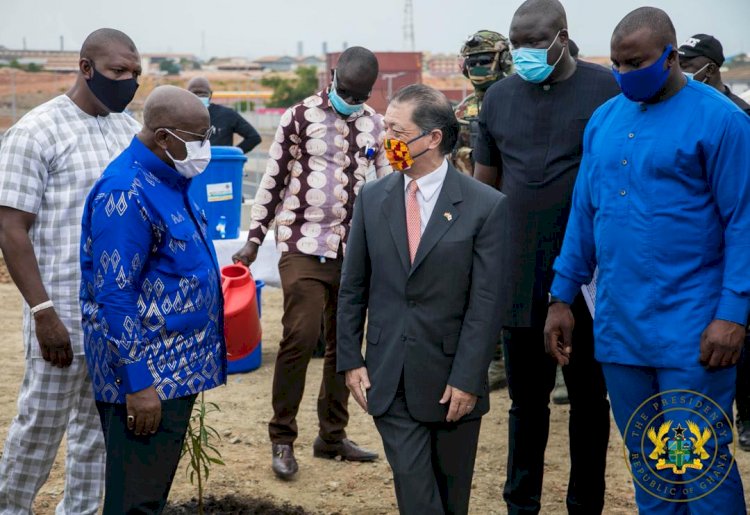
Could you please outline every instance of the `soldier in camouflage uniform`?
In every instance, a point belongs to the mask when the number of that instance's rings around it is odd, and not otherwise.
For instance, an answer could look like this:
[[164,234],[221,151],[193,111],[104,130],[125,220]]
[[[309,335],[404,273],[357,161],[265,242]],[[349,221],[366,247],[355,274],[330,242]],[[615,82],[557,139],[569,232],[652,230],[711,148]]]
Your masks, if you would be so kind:
[[480,30],[468,38],[461,47],[460,54],[463,59],[462,72],[472,83],[474,92],[463,100],[455,109],[455,113],[460,125],[459,140],[452,156],[453,165],[460,171],[469,175],[473,175],[474,162],[472,158],[472,150],[478,131],[478,119],[484,92],[493,84],[512,72],[512,59],[509,49],[509,42],[507,38],[499,33],[487,30]]
[[[509,48],[509,42],[506,37],[494,31],[480,30],[468,38],[461,47],[460,54],[463,59],[462,72],[472,83],[474,92],[463,100],[454,110],[460,126],[458,142],[452,154],[452,163],[460,171],[469,175],[473,175],[474,162],[472,156],[472,151],[478,132],[478,119],[484,93],[493,84],[513,71],[512,59]],[[507,384],[502,351],[502,345],[499,341],[488,372],[490,389],[504,388]]]

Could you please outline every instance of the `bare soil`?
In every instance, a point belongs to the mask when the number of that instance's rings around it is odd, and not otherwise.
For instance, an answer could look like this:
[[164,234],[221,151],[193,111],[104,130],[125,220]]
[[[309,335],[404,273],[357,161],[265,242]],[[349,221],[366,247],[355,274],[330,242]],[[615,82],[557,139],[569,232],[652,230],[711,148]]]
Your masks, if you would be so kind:
[[[322,370],[322,361],[313,359],[308,371],[307,388],[298,418],[300,435],[295,447],[300,466],[298,477],[289,483],[276,479],[270,470],[271,455],[266,426],[271,415],[270,393],[274,359],[281,333],[281,291],[267,287],[263,294],[263,325],[264,329],[263,364],[259,370],[247,374],[231,375],[226,386],[207,392],[206,399],[220,404],[221,412],[212,414],[209,422],[223,437],[218,446],[227,466],[214,466],[205,492],[212,497],[207,506],[207,513],[242,513],[397,514],[390,469],[384,457],[374,463],[364,464],[317,459],[312,457],[312,443],[317,433],[316,398]],[[471,514],[506,514],[502,498],[507,452],[507,413],[509,402],[506,390],[491,393],[492,410],[483,421],[474,479]],[[0,284],[0,330],[5,336],[0,343],[5,365],[0,381],[0,439],[4,440],[9,424],[16,411],[16,399],[24,368],[21,332],[21,298],[12,284]],[[542,514],[566,513],[564,501],[569,465],[567,435],[567,407],[552,405],[550,436],[547,451]],[[612,422],[607,471],[606,514],[635,514],[632,484],[622,456],[622,441]],[[39,514],[52,514],[63,493],[64,445],[53,467],[50,477],[37,498],[34,511]],[[352,403],[349,436],[359,444],[383,454],[382,443],[371,419]],[[189,482],[184,461],[178,469],[170,497],[172,514],[194,513],[196,490]],[[750,472],[750,454],[739,451],[737,458],[742,474]]]

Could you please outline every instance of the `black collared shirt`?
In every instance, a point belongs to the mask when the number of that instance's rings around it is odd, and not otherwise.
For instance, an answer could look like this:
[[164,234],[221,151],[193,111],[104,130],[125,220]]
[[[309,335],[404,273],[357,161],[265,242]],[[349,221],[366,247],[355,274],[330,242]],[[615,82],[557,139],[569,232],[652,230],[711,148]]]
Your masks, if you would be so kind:
[[248,122],[238,113],[232,109],[221,105],[211,103],[208,108],[210,116],[211,123],[216,129],[216,133],[209,139],[212,146],[233,146],[233,137],[235,132],[244,138],[237,146],[245,153],[249,152],[261,142],[261,137],[252,125]]
[[749,104],[737,95],[733,93],[728,86],[724,85],[724,94],[736,105],[747,114],[750,115],[750,104]]
[[506,326],[537,326],[543,324],[546,314],[547,296],[553,275],[552,265],[561,248],[571,203],[571,197],[582,155],[583,132],[589,118],[600,105],[620,92],[611,72],[599,65],[578,61],[576,71],[567,80],[547,85],[528,83],[515,74],[493,85],[486,93],[479,120],[480,132],[474,155],[476,162],[497,168],[502,177],[502,190],[508,197],[508,223],[502,228],[504,255],[498,271],[504,275],[508,301],[504,322]]

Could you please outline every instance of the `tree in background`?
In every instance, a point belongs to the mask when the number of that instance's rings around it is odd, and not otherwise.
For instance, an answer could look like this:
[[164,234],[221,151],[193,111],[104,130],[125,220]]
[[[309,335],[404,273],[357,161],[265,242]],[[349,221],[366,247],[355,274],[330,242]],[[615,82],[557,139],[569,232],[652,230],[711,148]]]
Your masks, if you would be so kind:
[[265,104],[269,107],[289,107],[311,95],[317,90],[318,86],[317,68],[313,67],[299,67],[295,70],[296,78],[292,79],[288,79],[277,76],[263,77],[260,82],[263,86],[273,88],[273,93],[271,99]]
[[166,59],[160,62],[159,67],[160,71],[166,72],[166,75],[179,75],[181,70],[180,65],[169,59]]

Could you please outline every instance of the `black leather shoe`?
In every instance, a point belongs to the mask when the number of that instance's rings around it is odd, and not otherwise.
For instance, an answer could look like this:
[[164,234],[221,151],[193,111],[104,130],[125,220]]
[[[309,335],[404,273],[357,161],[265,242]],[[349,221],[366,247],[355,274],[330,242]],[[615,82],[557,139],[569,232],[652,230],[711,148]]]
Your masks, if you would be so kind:
[[292,478],[298,471],[298,465],[294,455],[294,453],[292,445],[282,444],[272,444],[272,452],[273,456],[272,461],[272,468],[277,477],[287,480]]
[[313,453],[314,457],[332,459],[339,457],[343,460],[362,462],[370,462],[378,459],[378,454],[359,447],[355,443],[348,439],[344,439],[335,443],[327,443],[318,435],[313,445]]
[[738,437],[738,441],[740,448],[744,451],[750,451],[750,422],[742,421],[737,423]]

